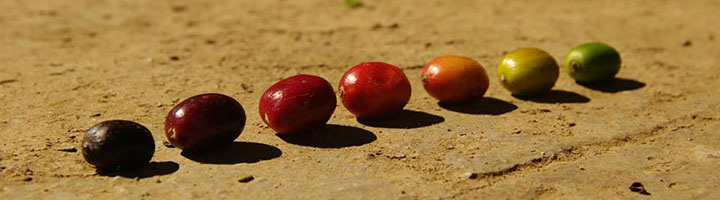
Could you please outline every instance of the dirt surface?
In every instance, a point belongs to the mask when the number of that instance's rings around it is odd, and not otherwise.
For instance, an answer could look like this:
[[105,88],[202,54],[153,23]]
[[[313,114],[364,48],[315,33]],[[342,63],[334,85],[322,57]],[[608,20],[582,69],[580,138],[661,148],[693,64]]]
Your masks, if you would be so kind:
[[[720,1],[707,0],[679,1],[580,1],[366,0],[361,8],[350,9],[339,0],[198,1],[42,0],[0,0],[0,124],[0,199],[481,199],[720,199],[720,98],[719,41]],[[340,105],[327,126],[303,138],[282,140],[263,124],[256,111],[261,92],[279,79],[300,73],[320,75],[336,86],[344,70],[364,61],[384,61],[401,67],[412,81],[413,93],[408,109],[392,120],[359,122]],[[549,51],[560,63],[571,46],[590,41],[604,41],[620,50],[624,63],[616,81],[600,85],[582,86],[572,81],[563,69],[554,90],[543,98],[519,99],[510,95],[497,81],[496,67],[504,52],[523,47],[537,47]],[[163,145],[165,138],[162,129],[165,115],[179,100],[205,92],[223,93],[234,97],[247,109],[248,124],[237,142],[212,155],[189,155]],[[97,122],[112,119],[133,120],[145,125],[153,132],[157,147],[153,162],[142,170],[99,176],[76,151],[85,130]],[[463,106],[440,106],[422,88],[419,75],[425,62],[444,54],[466,55],[478,60],[491,75],[491,86],[484,100]]]

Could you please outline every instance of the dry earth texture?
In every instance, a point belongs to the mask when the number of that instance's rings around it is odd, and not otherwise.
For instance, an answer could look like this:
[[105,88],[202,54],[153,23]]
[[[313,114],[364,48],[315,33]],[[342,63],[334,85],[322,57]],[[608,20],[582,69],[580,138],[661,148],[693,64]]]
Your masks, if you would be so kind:
[[[365,0],[360,8],[349,8],[341,0],[225,0],[221,1],[121,0],[1,0],[0,9],[0,199],[610,199],[720,199],[720,95],[720,49],[720,1],[708,0],[673,1],[667,0],[534,1],[478,0]],[[413,95],[406,111],[390,121],[358,121],[340,105],[327,126],[302,138],[283,140],[261,122],[256,109],[263,90],[284,77],[302,73],[323,76],[336,86],[343,72],[351,66],[364,61],[383,61],[400,66],[412,81]],[[505,52],[522,47],[537,47],[547,50],[561,63],[571,46],[590,41],[604,41],[620,50],[624,62],[618,79],[605,84],[585,86],[577,84],[563,70],[553,91],[540,98],[519,99],[510,95],[497,81],[496,66]],[[207,92],[225,93],[237,99],[249,113],[246,129],[236,142],[210,155],[182,155],[180,150],[164,146],[163,124],[166,113],[181,99]],[[82,135],[92,124],[111,119],[133,120],[145,125],[153,132],[157,147],[153,162],[140,170],[99,176],[77,151]],[[432,58],[446,54],[464,55],[478,60],[488,71],[492,81],[486,99],[464,106],[439,105],[423,91],[420,81],[421,67]]]

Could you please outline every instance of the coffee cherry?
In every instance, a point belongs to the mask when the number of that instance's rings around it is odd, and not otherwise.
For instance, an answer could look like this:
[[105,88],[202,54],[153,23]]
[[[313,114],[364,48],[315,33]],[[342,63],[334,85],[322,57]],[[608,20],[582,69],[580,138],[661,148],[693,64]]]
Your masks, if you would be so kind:
[[240,135],[244,128],[246,120],[245,112],[241,104],[231,97],[225,95],[212,93],[210,94],[203,94],[191,97],[177,104],[168,114],[165,121],[165,133],[170,143],[174,146],[181,149],[189,151],[205,151],[217,149],[232,142]]
[[489,86],[489,78],[484,68],[476,61],[470,58],[461,56],[448,55],[435,58],[425,65],[422,74],[422,82],[425,89],[431,96],[442,102],[455,103],[466,102],[482,98]]
[[317,76],[301,74],[284,79],[276,83],[265,91],[260,100],[259,107],[259,112],[260,116],[265,123],[279,134],[286,135],[298,134],[318,128],[324,125],[330,118],[336,107],[336,98],[333,89],[329,82],[322,78]]
[[360,118],[372,118],[381,117],[402,111],[409,100],[411,95],[411,87],[409,81],[401,69],[395,66],[386,63],[378,62],[368,62],[359,64],[353,67],[346,72],[341,79],[338,90],[343,104],[350,112]]
[[542,94],[549,91],[554,85],[559,75],[559,69],[555,60],[551,55],[544,51],[536,48],[521,48],[508,53],[499,64],[498,69],[498,74],[501,84],[514,95],[523,96],[530,96]]
[[578,82],[583,83],[593,83],[612,79],[619,71],[621,64],[621,59],[619,53],[612,47],[606,44],[598,42],[586,43],[572,48],[568,54],[565,62],[567,73]]
[[94,166],[100,171],[113,171],[130,169],[146,165],[151,159],[154,153],[155,145],[153,137],[150,131],[145,127],[135,122],[122,120],[111,120],[102,122],[95,125],[90,128],[83,137],[82,146],[82,155],[87,162]]

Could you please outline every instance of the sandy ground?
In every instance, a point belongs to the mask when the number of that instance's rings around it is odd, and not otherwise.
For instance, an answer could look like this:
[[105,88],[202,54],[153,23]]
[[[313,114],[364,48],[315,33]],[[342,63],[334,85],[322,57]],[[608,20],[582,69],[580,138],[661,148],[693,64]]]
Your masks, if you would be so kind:
[[[0,199],[461,199],[720,199],[720,85],[719,14],[720,1],[706,0],[674,1],[602,1],[404,0],[364,0],[365,6],[357,9],[346,8],[340,0],[197,1],[45,0],[6,0],[0,1],[0,169]],[[401,66],[412,81],[413,95],[406,111],[391,121],[359,122],[340,105],[328,126],[303,138],[286,141],[276,136],[258,117],[257,104],[262,91],[279,79],[300,73],[321,75],[337,86],[340,76],[349,67],[364,61],[382,61]],[[544,48],[561,62],[571,46],[590,41],[605,41],[620,50],[624,63],[618,79],[610,83],[586,87],[576,84],[563,71],[553,91],[542,98],[518,99],[502,88],[496,78],[496,67],[504,52],[521,47]],[[163,121],[167,112],[181,99],[205,92],[224,93],[238,99],[248,112],[248,124],[237,142],[212,155],[184,155],[177,149],[164,146]],[[147,126],[154,133],[157,149],[152,163],[143,169],[107,176],[98,175],[74,149],[87,128],[102,120],[131,119]],[[441,106],[424,92],[420,83],[421,66],[432,58],[449,53],[474,57],[488,70],[492,81],[486,99],[466,106]],[[647,193],[630,191],[635,181],[643,185]]]

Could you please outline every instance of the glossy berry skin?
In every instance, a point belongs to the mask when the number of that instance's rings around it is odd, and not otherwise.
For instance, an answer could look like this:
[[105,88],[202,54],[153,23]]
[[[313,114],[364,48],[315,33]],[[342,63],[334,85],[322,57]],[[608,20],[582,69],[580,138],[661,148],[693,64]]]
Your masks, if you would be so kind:
[[565,62],[567,73],[578,82],[583,83],[594,83],[612,79],[619,72],[621,65],[621,58],[618,52],[610,46],[606,44],[598,42],[586,43],[572,48],[567,55]]
[[467,57],[450,55],[435,58],[425,65],[422,74],[422,81],[424,89],[433,97],[442,102],[455,103],[467,102],[481,98],[486,92],[489,86],[489,80],[486,70],[476,61]]
[[245,112],[241,104],[231,97],[221,94],[209,93],[191,97],[177,104],[168,114],[165,121],[165,133],[169,141],[172,145],[185,151],[210,151],[221,147],[234,141],[241,133],[244,128],[246,120]]
[[82,145],[82,155],[87,162],[94,166],[100,171],[113,171],[130,169],[146,165],[151,159],[154,153],[155,145],[153,137],[150,131],[145,127],[135,122],[122,120],[111,120],[102,122],[95,125],[90,128],[83,137]]
[[329,82],[322,78],[317,76],[300,74],[281,80],[270,87],[265,91],[260,100],[259,107],[259,114],[263,121],[280,135],[295,135],[321,127],[327,123],[335,109],[337,101],[332,87]]
[[349,69],[343,76],[340,81],[338,91],[343,104],[349,112],[360,118],[373,118],[386,116],[403,110],[410,98],[411,94],[411,87],[409,81],[401,69],[395,66],[386,63],[378,62],[369,62],[359,64]]
[[498,74],[501,84],[514,95],[521,96],[533,96],[542,94],[551,90],[558,78],[559,74],[559,68],[556,61],[551,55],[544,51],[536,48],[521,48],[507,53],[499,64],[498,69]]

